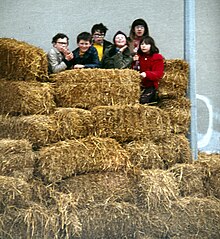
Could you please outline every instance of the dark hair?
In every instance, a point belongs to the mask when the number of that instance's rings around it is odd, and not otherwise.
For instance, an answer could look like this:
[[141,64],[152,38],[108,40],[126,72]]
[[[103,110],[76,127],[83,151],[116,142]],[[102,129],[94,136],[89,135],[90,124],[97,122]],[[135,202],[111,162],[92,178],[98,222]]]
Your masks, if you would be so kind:
[[128,41],[127,36],[127,35],[121,31],[117,31],[114,36],[113,39],[114,44],[115,43],[115,39],[117,35],[121,34],[125,36],[127,44],[128,44],[127,39]]
[[52,43],[56,43],[59,38],[64,39],[62,38],[67,38],[67,44],[69,40],[68,36],[62,33],[57,33],[52,39]]
[[135,27],[139,25],[143,25],[145,30],[143,36],[144,38],[144,36],[148,36],[149,34],[149,29],[147,24],[144,19],[139,18],[139,19],[134,20],[131,27],[129,37],[132,39],[136,38],[135,37]]
[[93,25],[92,30],[91,28],[91,32],[93,35],[96,31],[100,31],[100,33],[102,33],[106,34],[106,33],[108,29],[107,27],[102,24],[104,23],[99,23],[101,24],[97,24]]
[[150,51],[150,55],[153,55],[155,53],[159,53],[159,49],[155,44],[155,42],[153,38],[149,36],[145,36],[145,37],[141,39],[138,51],[139,54],[142,54],[143,53],[141,49],[141,47],[140,47],[143,42],[146,44],[150,44],[151,46]]
[[81,42],[80,41],[80,40],[89,41],[91,44],[92,42],[92,35],[88,32],[84,32],[80,33],[77,37],[77,43]]

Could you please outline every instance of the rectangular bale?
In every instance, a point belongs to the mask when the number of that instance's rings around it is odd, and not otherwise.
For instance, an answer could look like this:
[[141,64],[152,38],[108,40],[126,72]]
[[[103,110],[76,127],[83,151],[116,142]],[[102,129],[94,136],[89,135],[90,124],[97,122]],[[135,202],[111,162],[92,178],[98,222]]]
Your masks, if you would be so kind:
[[57,74],[53,74],[49,79],[54,82],[55,86],[55,94],[57,105],[60,107],[76,107],[81,108],[90,109],[96,106],[103,105],[132,104],[139,102],[140,88],[140,80],[138,72],[130,69],[81,69],[77,70],[65,71]]
[[56,108],[54,114],[50,116],[53,117],[57,126],[60,140],[64,140],[69,139],[80,138],[88,136],[93,126],[91,111],[77,108]]
[[26,140],[19,140],[3,139],[1,140],[0,141],[0,175],[6,176],[10,176],[24,179],[25,180],[31,179],[33,177],[34,165],[35,161],[34,158],[34,154],[32,150],[32,145]]
[[32,82],[16,81],[12,81],[0,79],[0,114],[22,115],[39,114],[48,114],[54,111],[55,105],[53,93],[51,85],[48,83],[43,83],[31,81]]
[[170,117],[171,124],[171,128],[172,132],[178,134],[182,134],[187,135],[188,131],[189,131],[191,115],[190,107],[191,107],[190,101],[188,98],[184,97],[178,97],[180,98],[172,99],[162,99],[159,104],[159,107],[165,111]]
[[0,138],[22,139],[26,139],[30,141],[34,147],[37,147],[59,141],[59,138],[57,134],[57,129],[58,131],[55,121],[48,115],[33,115],[29,116],[17,116],[9,117],[11,116],[5,117],[1,116],[0,119]]
[[158,92],[160,98],[177,98],[181,96],[185,96],[188,88],[189,72],[189,66],[187,62],[183,60],[179,59],[172,59],[170,60],[166,60],[165,63],[165,73],[163,77],[160,81]]
[[142,139],[151,139],[154,141],[166,137],[171,134],[170,127],[170,121],[169,116],[167,116],[165,112],[157,107],[145,105],[135,104],[137,105],[128,105],[106,106],[100,106],[96,107],[91,110],[92,115],[94,118],[94,128],[93,133],[100,137],[109,137],[114,138],[120,142],[125,142]]
[[35,80],[44,81],[48,79],[48,68],[47,55],[44,50],[40,48],[25,42],[10,38],[0,38],[0,78],[6,78],[12,80],[26,80],[24,81]]
[[127,153],[114,139],[106,138],[89,137],[91,136],[85,138],[76,140],[62,141],[52,145],[40,149],[38,157],[39,162],[38,169],[39,174],[48,182],[56,182],[74,175],[92,172],[116,171],[120,169],[125,169],[130,167]]

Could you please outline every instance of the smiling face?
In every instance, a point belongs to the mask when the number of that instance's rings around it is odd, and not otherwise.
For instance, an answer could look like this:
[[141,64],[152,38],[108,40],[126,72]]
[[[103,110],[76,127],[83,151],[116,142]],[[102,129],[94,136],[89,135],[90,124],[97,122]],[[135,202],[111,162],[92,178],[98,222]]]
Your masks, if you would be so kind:
[[87,51],[91,45],[90,41],[82,40],[80,40],[78,44],[79,47],[81,52],[83,52],[83,53]]
[[114,39],[116,47],[121,48],[127,44],[127,40],[125,36],[126,35],[121,34],[117,34],[119,35],[116,35],[115,39]]

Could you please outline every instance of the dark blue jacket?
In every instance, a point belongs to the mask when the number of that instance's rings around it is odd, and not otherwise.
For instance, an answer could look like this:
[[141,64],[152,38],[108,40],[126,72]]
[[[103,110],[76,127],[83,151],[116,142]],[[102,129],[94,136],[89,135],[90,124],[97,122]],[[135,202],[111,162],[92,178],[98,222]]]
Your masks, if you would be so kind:
[[[73,53],[74,57],[70,62],[72,67],[77,64],[81,64],[85,66],[85,68],[96,68],[100,67],[100,62],[98,57],[98,53],[95,47],[91,46],[90,47],[86,52],[85,52],[83,56],[80,56],[79,53],[79,47],[74,50]],[[69,63],[68,66],[70,66]]]

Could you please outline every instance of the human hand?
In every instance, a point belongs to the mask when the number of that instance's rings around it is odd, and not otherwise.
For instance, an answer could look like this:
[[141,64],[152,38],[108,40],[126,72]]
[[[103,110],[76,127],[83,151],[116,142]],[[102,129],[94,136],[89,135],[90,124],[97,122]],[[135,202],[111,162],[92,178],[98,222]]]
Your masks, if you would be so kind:
[[133,61],[138,61],[139,59],[139,57],[136,53],[133,57]]
[[146,73],[145,72],[141,72],[140,75],[141,78],[145,78],[146,77]]
[[69,53],[65,55],[65,59],[69,61],[73,59],[74,57],[73,53],[71,52],[69,52]]
[[80,64],[76,64],[76,66],[75,64],[73,68],[76,69],[80,69],[86,67],[84,65]]
[[129,46],[126,45],[124,46],[121,48],[120,48],[119,52],[122,52],[120,53],[124,52],[124,50]]

